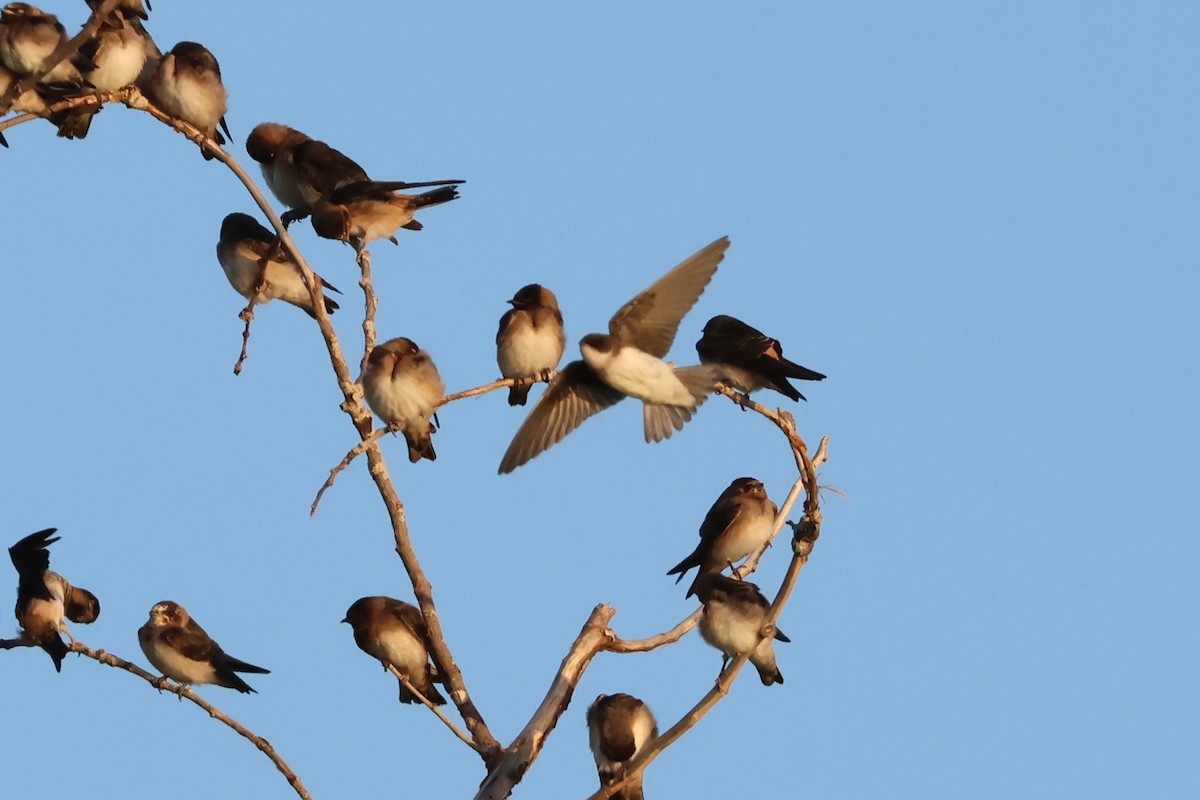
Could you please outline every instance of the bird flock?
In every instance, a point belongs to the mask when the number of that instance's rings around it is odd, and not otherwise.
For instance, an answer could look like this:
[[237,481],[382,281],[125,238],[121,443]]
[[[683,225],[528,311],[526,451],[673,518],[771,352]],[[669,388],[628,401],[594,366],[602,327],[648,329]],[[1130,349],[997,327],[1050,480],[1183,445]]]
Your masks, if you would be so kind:
[[[714,276],[731,242],[723,236],[692,254],[622,306],[609,320],[607,333],[589,333],[579,341],[580,358],[558,370],[566,345],[563,315],[552,290],[532,283],[516,291],[495,336],[497,366],[509,384],[508,405],[524,406],[535,383],[549,383],[516,432],[499,465],[500,474],[511,473],[562,440],[588,418],[630,396],[641,401],[645,442],[658,442],[679,431],[722,383],[745,394],[768,387],[794,401],[805,399],[789,379],[820,381],[826,376],[785,359],[781,343],[731,315],[710,318],[696,347],[699,364],[678,367],[665,361],[681,323]],[[216,57],[200,43],[180,42],[163,55],[145,27],[150,2],[123,0],[72,57],[57,64],[3,110],[45,117],[65,138],[84,139],[100,104],[63,103],[135,85],[160,112],[188,123],[219,145],[233,139],[225,120],[227,97]],[[251,130],[245,145],[275,197],[287,210],[281,216],[285,226],[308,218],[316,235],[350,244],[361,259],[369,244],[382,238],[395,243],[399,229],[422,230],[416,212],[457,199],[463,180],[377,181],[346,154],[285,124],[265,121]],[[778,511],[760,480],[742,476],[722,492],[702,520],[697,547],[666,574],[697,573],[686,592],[703,603],[699,633],[728,660],[746,654],[766,686],[784,681],[776,662],[773,640],[788,641],[784,634],[761,635],[770,605],[755,584],[722,574],[771,540]],[[445,387],[431,356],[408,337],[394,337],[373,347],[359,377],[366,403],[391,431],[403,434],[411,463],[438,458],[431,439]],[[49,569],[49,545],[59,540],[52,527],[23,537],[8,549],[18,576],[16,615],[22,642],[46,650],[59,672],[71,637],[65,622],[90,623],[100,615],[99,599]],[[317,317],[316,296],[328,315],[340,308],[335,300],[309,288],[302,271],[274,232],[246,213],[234,212],[223,219],[215,252],[233,290],[254,304],[279,299]],[[436,685],[442,676],[430,656],[429,633],[419,608],[394,598],[374,596],[357,599],[344,614],[358,647],[400,676],[400,702],[446,703]],[[255,691],[238,673],[268,674],[268,670],[229,656],[179,603],[156,602],[137,637],[146,658],[165,677],[182,684],[214,684],[246,693]],[[621,778],[626,765],[658,735],[655,719],[644,701],[626,694],[600,695],[586,712],[590,742],[602,785]],[[58,18],[27,3],[8,3],[0,12],[0,98],[25,76],[40,74],[46,59],[69,38]],[[614,797],[642,798],[641,779],[636,775]],[[317,275],[322,290],[341,293]],[[205,160],[215,152],[201,143]],[[96,10],[102,0],[86,0]]]

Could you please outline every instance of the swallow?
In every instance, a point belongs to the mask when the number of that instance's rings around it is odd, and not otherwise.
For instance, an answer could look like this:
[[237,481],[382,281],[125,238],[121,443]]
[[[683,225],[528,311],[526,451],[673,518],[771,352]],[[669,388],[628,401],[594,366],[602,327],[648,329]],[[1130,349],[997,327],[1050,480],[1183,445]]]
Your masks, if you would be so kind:
[[703,335],[696,345],[701,363],[714,364],[721,368],[726,382],[734,388],[747,394],[759,388],[772,388],[794,401],[807,399],[789,383],[788,378],[815,381],[824,380],[825,375],[794,363],[783,357],[783,349],[778,340],[766,336],[758,330],[731,316],[719,315],[709,320],[703,329]]
[[[282,246],[276,246],[277,236],[247,214],[233,213],[224,217],[216,250],[217,257],[232,287],[247,300],[251,299],[260,277],[260,263],[268,252],[274,251],[266,266],[265,287],[254,299],[259,305],[277,298],[302,309],[311,317],[316,317],[309,290],[297,265]],[[323,297],[326,312],[331,314],[340,307],[333,299]],[[340,294],[339,290],[317,276],[324,288]]]
[[374,347],[368,357],[362,380],[365,398],[370,408],[393,430],[399,430],[406,438],[410,462],[415,463],[422,459],[437,460],[431,439],[433,429],[430,420],[445,392],[444,384],[430,356],[409,339],[400,337],[385,342]]
[[[202,45],[185,41],[177,44],[158,64],[157,68],[146,83],[145,91],[150,100],[162,111],[194,126],[202,133],[219,144],[225,144],[226,140],[217,130],[218,123],[228,137],[232,138],[224,118],[227,108],[228,94],[222,82],[219,65],[213,54]],[[210,160],[215,156],[208,149],[201,147],[205,160]]]
[[[369,182],[370,178],[360,165],[340,151],[293,128],[279,123],[265,122],[255,127],[246,141],[247,152],[259,164],[266,181],[276,198],[290,209],[282,218],[286,225],[310,215],[314,204],[322,197],[327,197],[336,189],[350,184]],[[402,189],[460,184],[464,181],[453,180],[414,183],[396,182],[394,187]]]
[[[137,18],[127,18],[116,12],[101,23],[96,35],[81,46],[75,57],[77,65],[85,81],[96,93],[113,91],[134,83],[143,72],[151,55],[159,52]],[[102,108],[98,105],[73,109],[59,125],[58,136],[70,139],[86,138],[92,119]]]
[[[600,694],[587,710],[590,746],[597,768],[602,787],[623,777],[627,763],[637,756],[658,734],[655,718],[643,701],[628,694],[619,693],[611,695]],[[612,800],[643,800],[642,779],[640,775],[627,781],[620,791],[612,795]]]
[[[44,117],[48,114],[47,104],[37,89],[33,88],[23,92],[15,98],[9,110],[18,113],[29,113]],[[4,96],[19,77],[4,65],[0,63],[0,97]],[[0,131],[0,146],[9,147],[8,142]]]
[[763,484],[755,478],[744,477],[735,480],[724,490],[709,510],[700,528],[700,542],[692,553],[669,571],[667,575],[678,574],[677,584],[688,570],[699,566],[698,572],[685,597],[691,597],[695,592],[701,576],[710,573],[718,573],[765,545],[773,533],[777,507],[769,498]]
[[[148,20],[148,14],[147,9],[152,10],[152,7],[148,0],[143,3],[143,0],[124,0],[120,3],[118,3],[111,16],[121,16],[125,18],[136,17],[142,20]],[[95,11],[105,0],[86,0],[88,6]]]
[[73,586],[61,576],[49,570],[49,545],[62,538],[53,535],[57,529],[50,528],[26,536],[9,548],[10,557],[19,577],[15,615],[22,629],[22,639],[43,649],[53,660],[57,671],[61,672],[61,664],[69,649],[59,636],[64,633],[73,641],[63,618],[82,624],[93,622],[100,614],[100,604],[95,595],[84,589]]
[[684,261],[626,304],[610,320],[608,334],[589,334],[579,341],[583,360],[570,362],[553,380],[515,435],[499,466],[499,473],[507,474],[557,443],[588,418],[630,395],[643,401],[644,435],[647,442],[661,441],[683,427],[720,379],[719,369],[708,365],[674,367],[661,360],[669,351],[683,316],[691,309],[711,279],[729,246],[728,237],[721,237]]
[[[30,75],[40,70],[45,60],[62,44],[68,40],[67,32],[55,15],[46,13],[28,3],[16,2],[4,6],[0,13],[0,62],[20,76]],[[52,83],[84,85],[84,80],[73,60],[65,59],[54,66],[39,82]]]
[[[696,579],[695,592],[703,604],[703,611],[699,624],[701,636],[708,643],[722,652],[725,656],[722,671],[730,658],[749,653],[749,660],[756,668],[764,686],[785,682],[777,666],[772,637],[763,637],[762,630],[771,604],[753,583],[731,579],[718,573],[704,573]],[[785,642],[791,641],[776,628],[773,638]]]
[[222,649],[180,605],[172,601],[161,601],[151,608],[148,621],[138,630],[139,644],[150,663],[166,677],[182,684],[214,684],[246,693],[256,692],[235,673],[269,674],[269,670],[241,661],[226,654]]
[[[255,127],[247,139],[246,148],[249,155],[259,164],[266,183],[278,200],[290,209],[283,217],[285,225],[311,214],[311,202],[340,185],[370,180],[362,167],[339,151],[326,145],[322,148],[308,148],[309,143],[316,141],[304,133],[285,125],[265,121]],[[295,161],[296,149],[303,145],[311,152],[308,164],[312,172],[316,173],[315,184],[305,182]]]
[[[542,379],[557,367],[565,348],[563,320],[555,295],[548,289],[537,284],[531,284],[520,289],[508,303],[514,307],[502,316],[496,338],[498,365],[504,378],[519,379],[529,381]],[[525,405],[532,383],[517,383],[510,388],[508,401],[510,406]]]
[[321,237],[350,243],[360,254],[369,242],[384,238],[398,245],[395,235],[398,229],[421,230],[424,226],[412,216],[419,209],[448,202],[458,198],[459,194],[455,186],[444,186],[415,195],[399,194],[399,190],[413,186],[405,182],[360,181],[341,186],[315,202],[311,210],[311,220],[314,231]]
[[[434,685],[434,671],[430,663],[429,635],[425,621],[419,609],[402,601],[380,595],[360,598],[351,605],[342,621],[352,626],[354,639],[360,649],[380,661],[386,671],[390,665],[405,677],[416,690],[434,705],[443,705],[447,702]],[[401,682],[399,692],[400,702],[408,704],[419,702],[416,696]]]

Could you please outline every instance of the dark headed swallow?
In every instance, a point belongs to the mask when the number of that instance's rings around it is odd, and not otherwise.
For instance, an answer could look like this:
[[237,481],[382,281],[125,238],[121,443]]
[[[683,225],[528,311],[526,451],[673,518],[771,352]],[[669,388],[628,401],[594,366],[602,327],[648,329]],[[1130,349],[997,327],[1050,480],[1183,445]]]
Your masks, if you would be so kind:
[[766,336],[756,329],[731,316],[719,315],[709,320],[696,347],[702,363],[717,365],[722,371],[726,382],[739,391],[748,393],[760,388],[772,388],[794,401],[806,398],[788,382],[788,378],[816,381],[823,380],[826,376],[785,359],[779,341]]
[[[658,736],[656,721],[644,701],[627,694],[620,693],[611,695],[600,694],[586,712],[590,744],[602,787],[623,777],[626,765],[646,747],[647,743]],[[644,800],[641,775],[627,781],[620,791],[612,795],[612,800]]]
[[[513,307],[502,316],[496,338],[498,365],[504,378],[532,380],[542,379],[557,367],[565,348],[565,337],[562,317],[555,295],[548,289],[537,284],[531,284],[521,288],[509,302]],[[508,401],[510,406],[525,405],[532,383],[518,383],[510,388]]]
[[397,245],[395,234],[400,228],[420,231],[423,226],[413,216],[418,209],[448,202],[460,197],[455,186],[445,186],[415,195],[398,194],[398,190],[410,187],[410,183],[365,181],[347,184],[332,191],[328,197],[317,200],[311,210],[313,230],[321,237],[350,243],[359,253],[371,242],[377,239],[387,239]]
[[[310,215],[314,204],[322,197],[329,197],[335,189],[354,183],[370,182],[365,170],[342,152],[291,127],[277,123],[265,122],[255,127],[246,141],[247,152],[260,166],[267,184],[278,199],[291,210],[282,216],[285,225]],[[458,184],[463,181],[436,181],[430,182],[393,184],[397,189]]]
[[[25,76],[39,71],[45,61],[68,37],[65,29],[55,15],[46,13],[28,3],[19,2],[6,5],[0,12],[0,61],[19,76]],[[71,60],[62,60],[41,79],[42,83],[61,83],[82,86],[84,82],[79,70]]]
[[[390,665],[403,675],[418,692],[435,705],[445,705],[446,699],[436,690],[429,654],[428,631],[423,617],[418,608],[396,599],[380,596],[360,598],[351,605],[342,622],[351,624],[355,641],[360,649],[380,661],[386,671]],[[416,696],[400,682],[399,701],[408,704],[419,702]]]
[[269,674],[269,670],[241,661],[228,655],[189,615],[183,607],[172,601],[162,601],[151,607],[148,621],[138,630],[139,643],[149,662],[166,677],[182,684],[214,684],[246,693],[256,692],[236,672]]
[[[216,249],[217,257],[231,285],[240,294],[249,301],[259,281],[261,261],[276,243],[276,235],[245,213],[231,213],[223,221]],[[279,299],[302,309],[312,317],[316,316],[310,294],[298,266],[282,246],[277,246],[266,266],[265,287],[254,300],[260,304]],[[332,299],[323,297],[326,311],[331,314],[340,306]],[[324,288],[340,293],[336,288],[317,276]]]
[[[764,637],[762,631],[770,605],[755,584],[732,579],[716,573],[706,573],[697,578],[695,590],[704,607],[699,626],[700,632],[705,641],[722,652],[727,663],[729,659],[745,654],[756,668],[763,685],[783,684],[784,678],[777,667],[772,636]],[[791,641],[776,628],[773,638],[785,642]]]
[[755,478],[744,477],[735,480],[721,494],[708,512],[700,528],[700,542],[690,555],[666,573],[679,574],[678,583],[689,568],[700,567],[697,576],[689,588],[686,598],[695,593],[697,583],[703,575],[720,571],[754,552],[769,540],[773,532],[777,507],[769,498],[763,484]]
[[366,368],[362,377],[365,398],[372,411],[384,421],[390,429],[399,430],[405,437],[408,447],[410,462],[416,463],[422,458],[437,460],[431,439],[433,429],[430,420],[445,392],[444,384],[430,356],[409,339],[400,337],[385,342],[374,347],[368,357]]
[[670,349],[683,316],[690,310],[713,276],[730,242],[724,236],[688,258],[622,307],[609,322],[609,334],[588,334],[579,342],[583,360],[573,362],[558,373],[515,435],[498,468],[501,475],[512,471],[561,440],[591,416],[630,396],[643,400],[644,433],[646,442],[658,442],[683,427],[719,380],[719,371],[712,366],[672,367],[661,360]]
[[[164,112],[192,125],[219,144],[225,144],[226,140],[217,130],[218,123],[230,135],[224,116],[226,112],[228,95],[223,85],[217,59],[204,46],[193,42],[180,42],[160,61],[157,68],[146,84],[145,91],[150,100]],[[202,146],[201,151],[207,161],[215,156]]]
[[296,148],[314,141],[309,136],[291,127],[277,123],[265,122],[256,126],[247,139],[246,148],[249,155],[258,162],[268,186],[279,201],[292,210],[282,217],[286,225],[311,213],[311,202],[342,184],[369,180],[364,169],[341,152],[327,146],[319,155],[314,152],[309,164],[311,169],[317,162],[326,168],[319,172],[323,179],[318,186],[305,182],[295,162]]
[[26,536],[9,548],[10,557],[19,577],[15,614],[22,631],[22,639],[42,648],[53,660],[57,671],[61,672],[62,661],[69,649],[59,636],[65,634],[74,641],[65,625],[64,618],[83,624],[93,622],[100,613],[99,601],[91,592],[73,586],[61,576],[49,570],[49,545],[62,538],[54,536],[56,528],[50,528]]

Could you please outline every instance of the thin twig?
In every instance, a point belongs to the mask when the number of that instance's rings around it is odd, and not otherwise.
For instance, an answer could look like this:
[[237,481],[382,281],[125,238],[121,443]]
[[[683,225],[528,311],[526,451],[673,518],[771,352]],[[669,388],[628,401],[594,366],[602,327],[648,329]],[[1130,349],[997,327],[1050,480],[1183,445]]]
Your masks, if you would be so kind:
[[157,677],[138,666],[103,650],[94,650],[77,641],[70,644],[69,649],[103,664],[126,671],[141,678],[157,689],[169,691],[190,701],[206,711],[212,717],[222,722],[252,743],[270,759],[301,798],[313,800],[299,777],[282,758],[268,741],[233,719],[185,685],[176,684],[162,677]]
[[637,640],[628,640],[619,638],[613,631],[609,631],[609,640],[606,644],[604,649],[612,652],[624,653],[647,652],[675,642],[680,639],[697,625],[702,613],[702,608],[698,608],[671,629],[661,634]]
[[387,667],[392,674],[424,705],[428,708],[462,741],[474,750],[477,746],[470,737],[454,724],[444,712],[427,698],[393,665],[389,663]]
[[[329,476],[318,491],[310,508],[310,516],[314,515],[324,494],[334,483],[338,475],[356,458],[366,452],[368,446],[374,443],[390,430],[385,427],[374,430],[372,434],[355,445],[335,467],[331,469]],[[440,408],[455,401],[484,394],[501,388],[510,387],[525,379],[500,379],[491,383],[444,396],[435,407]],[[551,371],[548,375],[531,382],[548,382],[558,373]]]
[[366,372],[367,360],[376,343],[376,337],[375,318],[378,306],[378,301],[373,288],[370,252],[363,247],[358,253],[357,262],[361,271],[361,278],[359,284],[364,294],[364,315],[362,326],[364,341],[364,347],[362,359],[360,366],[360,375]]
[[356,444],[346,455],[330,472],[329,476],[317,493],[310,508],[310,516],[315,515],[318,506],[326,490],[332,486],[338,474],[342,471],[359,455],[365,452],[368,447],[390,431],[389,427],[385,426],[376,429],[365,439]]
[[6,113],[16,99],[25,92],[33,88],[58,65],[75,54],[83,44],[95,36],[104,20],[108,18],[122,0],[104,0],[93,12],[85,24],[75,36],[60,44],[42,63],[38,69],[14,82],[0,99],[0,114]]
[[245,322],[241,352],[233,370],[235,375],[240,375],[243,364],[248,355],[248,345],[250,334],[251,323],[254,318],[253,310],[259,298],[263,296],[268,286],[267,276],[267,267],[279,248],[281,239],[277,238],[258,263],[258,278],[247,305],[239,314],[239,318]]

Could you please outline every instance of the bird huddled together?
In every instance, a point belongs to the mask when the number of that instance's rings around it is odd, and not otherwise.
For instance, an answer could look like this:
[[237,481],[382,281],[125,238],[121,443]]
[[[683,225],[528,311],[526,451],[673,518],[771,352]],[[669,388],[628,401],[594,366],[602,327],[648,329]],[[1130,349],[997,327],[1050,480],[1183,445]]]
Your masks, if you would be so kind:
[[[560,442],[589,418],[629,397],[641,400],[644,441],[658,443],[681,429],[722,385],[743,394],[770,388],[793,401],[806,399],[790,380],[820,381],[826,376],[786,359],[780,342],[731,315],[712,316],[695,345],[699,363],[679,367],[666,360],[683,320],[712,281],[729,248],[729,237],[721,237],[699,249],[620,307],[609,320],[607,332],[585,334],[578,342],[580,357],[559,369],[566,346],[565,319],[554,291],[536,282],[521,287],[510,299],[495,336],[496,361],[512,406],[525,406],[534,383],[548,384],[516,431],[498,466],[501,474],[511,473]],[[101,105],[90,98],[135,85],[160,112],[193,127],[204,137],[199,149],[206,160],[222,155],[218,147],[233,138],[225,121],[228,97],[215,56],[200,43],[182,41],[163,54],[146,29],[149,2],[122,0],[69,59],[48,63],[69,38],[59,19],[25,2],[8,3],[0,12],[0,114],[10,110],[47,118],[64,138],[83,139]],[[284,211],[280,218],[285,226],[307,218],[317,236],[350,244],[361,259],[370,243],[383,239],[396,243],[399,230],[422,231],[417,212],[458,199],[463,180],[378,181],[345,153],[286,124],[265,121],[252,128],[244,146]],[[774,627],[771,604],[755,584],[742,580],[734,565],[764,551],[783,522],[762,481],[740,476],[723,490],[702,520],[695,549],[667,572],[680,581],[691,568],[697,571],[685,594],[701,601],[700,635],[723,655],[722,672],[730,659],[746,656],[767,686],[784,681],[775,659],[774,641],[789,641]],[[411,463],[437,459],[432,439],[446,390],[432,356],[411,339],[399,335],[376,344],[367,355],[359,381],[366,404],[391,432],[403,434]],[[276,233],[248,214],[234,211],[222,219],[216,257],[234,291],[254,304],[280,299],[315,318],[340,308],[324,291],[341,293],[317,274],[315,287]],[[445,681],[421,608],[394,598],[368,595],[354,602],[344,614],[357,646],[397,677],[401,703],[446,704],[435,684]],[[59,540],[52,527],[24,537],[8,549],[19,579],[16,612],[22,643],[43,648],[60,672],[68,647],[66,620],[89,624],[99,616],[99,599],[49,570],[49,545]],[[255,692],[239,674],[269,671],[228,655],[178,602],[163,600],[153,605],[137,639],[147,659],[163,676],[182,684],[213,684],[246,693]],[[586,711],[590,743],[602,785],[625,778],[625,768],[657,738],[657,722],[645,702],[628,694],[601,694]],[[640,775],[632,775],[614,797],[642,798]]]

